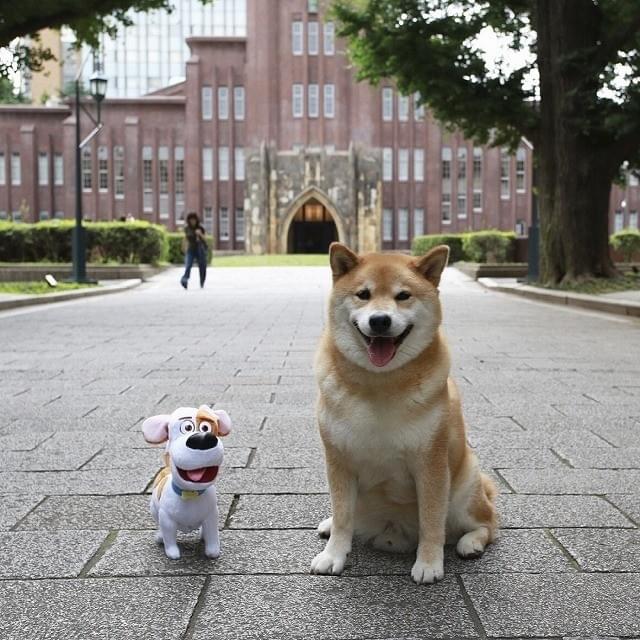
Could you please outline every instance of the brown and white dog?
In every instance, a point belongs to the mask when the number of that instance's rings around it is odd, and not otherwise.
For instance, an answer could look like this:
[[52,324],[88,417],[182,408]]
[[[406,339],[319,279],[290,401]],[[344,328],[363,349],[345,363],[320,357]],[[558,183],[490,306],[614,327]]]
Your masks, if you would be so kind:
[[398,254],[373,254],[358,256],[343,245],[334,242],[329,251],[334,284],[330,299],[328,322],[317,353],[315,368],[319,388],[318,421],[325,452],[333,515],[319,524],[320,535],[330,536],[325,549],[312,560],[311,571],[318,574],[341,574],[355,534],[384,550],[396,551],[418,550],[411,574],[416,583],[433,583],[443,577],[443,547],[446,540],[455,541],[457,553],[464,558],[478,557],[496,535],[495,487],[490,479],[480,471],[477,460],[467,443],[458,390],[450,375],[450,356],[441,328],[442,314],[438,289],[441,275],[448,259],[448,246],[438,246],[420,259]]

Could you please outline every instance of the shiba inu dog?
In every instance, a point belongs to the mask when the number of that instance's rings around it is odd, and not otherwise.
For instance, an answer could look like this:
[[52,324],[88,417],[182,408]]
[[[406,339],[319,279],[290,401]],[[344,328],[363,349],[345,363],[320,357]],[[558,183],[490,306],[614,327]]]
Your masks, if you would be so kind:
[[399,254],[372,254],[359,256],[338,242],[330,246],[330,261],[334,282],[329,304],[328,322],[316,355],[315,369],[319,392],[317,415],[325,452],[333,515],[319,524],[319,533],[330,538],[325,548],[311,563],[312,574],[341,574],[355,533],[385,551],[417,551],[411,574],[416,583],[433,583],[443,577],[443,548],[445,540],[456,542],[457,553],[464,558],[479,557],[496,535],[497,519],[494,502],[496,490],[491,480],[480,471],[476,457],[467,444],[459,394],[450,376],[450,356],[441,328],[442,313],[437,286],[448,259],[448,246],[438,246],[419,259]]

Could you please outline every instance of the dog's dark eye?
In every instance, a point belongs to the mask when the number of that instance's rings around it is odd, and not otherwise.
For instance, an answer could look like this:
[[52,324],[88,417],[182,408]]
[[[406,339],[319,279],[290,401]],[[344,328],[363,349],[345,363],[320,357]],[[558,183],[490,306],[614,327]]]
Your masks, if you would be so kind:
[[211,429],[209,424],[205,423],[201,423],[199,429],[200,427],[200,431],[205,433],[210,431]]
[[411,297],[411,293],[407,291],[401,291],[395,296],[395,300],[399,301],[403,301],[407,300]]
[[195,427],[194,426],[192,422],[186,421],[181,424],[180,429],[182,433],[188,433],[193,431]]
[[355,294],[359,299],[364,300],[369,300],[371,297],[371,293],[368,288],[367,290],[366,288],[359,291]]

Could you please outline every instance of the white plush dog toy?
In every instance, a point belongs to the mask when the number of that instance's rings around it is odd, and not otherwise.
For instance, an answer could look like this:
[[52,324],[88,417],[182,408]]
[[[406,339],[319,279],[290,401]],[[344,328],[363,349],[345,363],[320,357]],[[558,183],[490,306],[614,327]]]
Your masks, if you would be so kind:
[[146,441],[153,444],[166,442],[165,467],[157,477],[150,503],[151,513],[159,528],[156,539],[164,544],[165,552],[170,559],[180,559],[180,551],[177,545],[177,531],[188,532],[201,527],[201,536],[205,545],[205,554],[212,559],[220,556],[217,498],[214,482],[223,460],[224,450],[220,438],[231,432],[231,420],[224,410],[213,410],[206,405],[201,405],[198,409],[189,407],[178,408],[170,415],[159,415],[148,418],[143,422],[142,429]]

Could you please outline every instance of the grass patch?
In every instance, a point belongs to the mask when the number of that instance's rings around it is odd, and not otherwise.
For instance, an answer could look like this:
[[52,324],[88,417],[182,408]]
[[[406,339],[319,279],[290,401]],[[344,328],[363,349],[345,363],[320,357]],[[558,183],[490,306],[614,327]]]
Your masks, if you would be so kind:
[[328,254],[280,254],[246,255],[216,256],[214,253],[212,264],[213,267],[252,267],[275,266],[329,266]]
[[596,278],[584,281],[551,287],[543,285],[536,285],[544,288],[579,293],[595,295],[640,289],[640,274],[633,273],[624,275],[618,278],[609,279],[607,278]]
[[0,282],[0,294],[45,294],[78,289],[94,286],[97,285],[75,283],[59,282],[57,287],[53,288],[49,286],[46,282],[41,282]]

